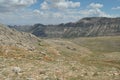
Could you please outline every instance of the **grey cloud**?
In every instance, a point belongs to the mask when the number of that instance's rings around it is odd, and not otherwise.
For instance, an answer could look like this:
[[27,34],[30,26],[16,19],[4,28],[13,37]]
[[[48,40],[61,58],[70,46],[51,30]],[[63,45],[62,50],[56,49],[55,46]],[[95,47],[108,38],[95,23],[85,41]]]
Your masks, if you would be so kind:
[[108,14],[101,10],[101,8],[105,5],[98,3],[92,3],[88,5],[88,9],[84,10],[82,10],[81,9],[80,14],[87,16],[93,16],[106,17],[110,17],[112,16]]
[[44,1],[41,5],[41,9],[45,10],[46,9],[62,9],[75,8],[80,7],[80,2],[75,2],[67,0],[44,0]]
[[1,0],[0,3],[0,12],[8,12],[16,10],[22,8],[29,6],[35,3],[37,1],[35,0]]

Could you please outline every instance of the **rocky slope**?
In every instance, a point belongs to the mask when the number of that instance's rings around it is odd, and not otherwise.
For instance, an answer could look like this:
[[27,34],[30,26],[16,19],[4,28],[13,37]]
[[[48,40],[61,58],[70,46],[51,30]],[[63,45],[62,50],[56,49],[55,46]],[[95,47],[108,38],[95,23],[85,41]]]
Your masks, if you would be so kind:
[[33,35],[29,33],[21,32],[16,31],[15,29],[11,29],[1,24],[0,25],[0,46],[12,46],[22,48],[31,50],[35,48],[36,43],[40,40],[39,39]]
[[79,37],[88,37],[103,36],[113,36],[120,35],[120,18],[114,18],[98,17],[87,17],[89,18],[84,18],[78,21],[79,22],[71,23],[73,22],[69,23],[56,25],[48,25],[36,24],[32,26],[21,26],[23,27],[17,26],[11,26],[9,27],[14,28],[20,31],[29,32],[39,37],[62,37],[66,38]]

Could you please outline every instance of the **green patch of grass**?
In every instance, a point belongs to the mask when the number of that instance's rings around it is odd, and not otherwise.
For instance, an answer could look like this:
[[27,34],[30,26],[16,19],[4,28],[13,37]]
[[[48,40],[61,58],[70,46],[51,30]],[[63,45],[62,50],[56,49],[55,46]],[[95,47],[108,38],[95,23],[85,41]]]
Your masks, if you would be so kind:
[[87,56],[81,58],[80,61],[85,64],[98,66],[98,67],[102,66],[100,67],[106,66],[111,67],[115,67],[119,69],[120,69],[120,61],[119,63],[120,59],[119,57],[120,55],[120,36],[112,37],[113,36],[109,37],[101,37],[85,38],[80,38],[72,39],[71,42],[73,42],[78,45],[81,46],[88,48],[91,52],[92,50],[92,54],[90,54]]
[[117,37],[101,37],[87,38],[82,38],[74,39],[71,41],[79,45],[87,48],[96,53],[104,53],[108,52],[106,53],[111,52],[120,52],[120,37],[119,36]]

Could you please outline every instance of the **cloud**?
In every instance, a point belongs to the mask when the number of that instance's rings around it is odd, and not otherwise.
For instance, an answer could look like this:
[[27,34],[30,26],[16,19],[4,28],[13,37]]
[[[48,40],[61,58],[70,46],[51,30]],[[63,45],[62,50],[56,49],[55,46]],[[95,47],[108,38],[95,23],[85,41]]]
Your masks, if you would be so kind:
[[[76,20],[74,21],[78,20],[79,16],[75,14],[78,14],[79,11],[78,10],[80,7],[80,2],[76,2],[68,0],[44,0],[42,4],[41,2],[40,8],[39,12],[40,11],[44,13],[42,16],[45,20],[46,17],[49,23],[54,23],[52,24],[56,23],[60,23],[73,21]],[[77,13],[76,11],[77,9]]]
[[[62,14],[63,17],[70,18],[78,19],[78,16],[80,19],[81,15],[83,17],[91,16],[102,17],[110,17],[112,16],[108,14],[103,11],[102,10],[102,9],[104,5],[99,3],[90,3],[87,8],[82,10],[78,9],[79,6],[80,8],[80,2],[74,2],[66,0],[46,0],[41,4],[42,6],[41,7],[43,11],[46,10],[44,11],[48,11],[44,13],[49,13],[47,14],[52,13],[50,15],[51,17],[51,15],[56,16],[55,12],[49,9],[57,9],[57,15],[59,12],[60,17]],[[65,10],[63,11],[61,13],[61,10]],[[43,5],[44,3],[44,7]]]
[[84,10],[81,10],[80,13],[85,16],[90,16],[103,17],[110,17],[112,16],[108,14],[101,10],[101,9],[103,6],[103,4],[97,3],[91,3],[90,5],[89,3],[88,9]]
[[[33,9],[30,8],[32,7],[28,7],[35,4],[37,0],[0,0],[0,21],[1,23],[14,24],[33,24],[37,23],[50,24],[56,24],[76,21],[80,19],[80,18],[87,17],[95,16],[98,17],[108,17],[112,16],[108,14],[101,9],[105,6],[103,4],[97,3],[91,3],[89,4],[85,7],[80,6],[80,2],[76,2],[72,0],[45,0],[41,3],[40,4],[39,8]],[[26,8],[27,7],[29,8]]]
[[24,8],[29,6],[35,3],[37,0],[0,0],[0,12],[8,12],[20,9],[20,8]]
[[112,10],[120,10],[120,6],[116,7],[113,7]]
[[35,9],[33,12],[37,14],[41,13],[40,12],[39,10]]
[[75,2],[67,0],[44,0],[44,1],[41,5],[41,9],[45,10],[48,9],[59,9],[59,10],[71,8],[75,8],[80,7],[80,2]]
[[49,6],[47,2],[45,0],[41,5],[41,9],[45,10],[49,9]]
[[103,4],[97,3],[92,3],[88,6],[94,9],[98,9],[103,7]]

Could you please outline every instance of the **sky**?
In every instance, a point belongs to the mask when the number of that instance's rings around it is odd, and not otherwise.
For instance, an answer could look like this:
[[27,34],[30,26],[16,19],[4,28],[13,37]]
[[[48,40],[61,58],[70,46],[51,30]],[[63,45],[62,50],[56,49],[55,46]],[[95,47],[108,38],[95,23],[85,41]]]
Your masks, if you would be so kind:
[[75,22],[81,19],[81,18],[88,17],[120,17],[120,0],[0,0],[0,23],[10,25],[29,25],[38,23],[45,24],[57,24],[71,22]]

